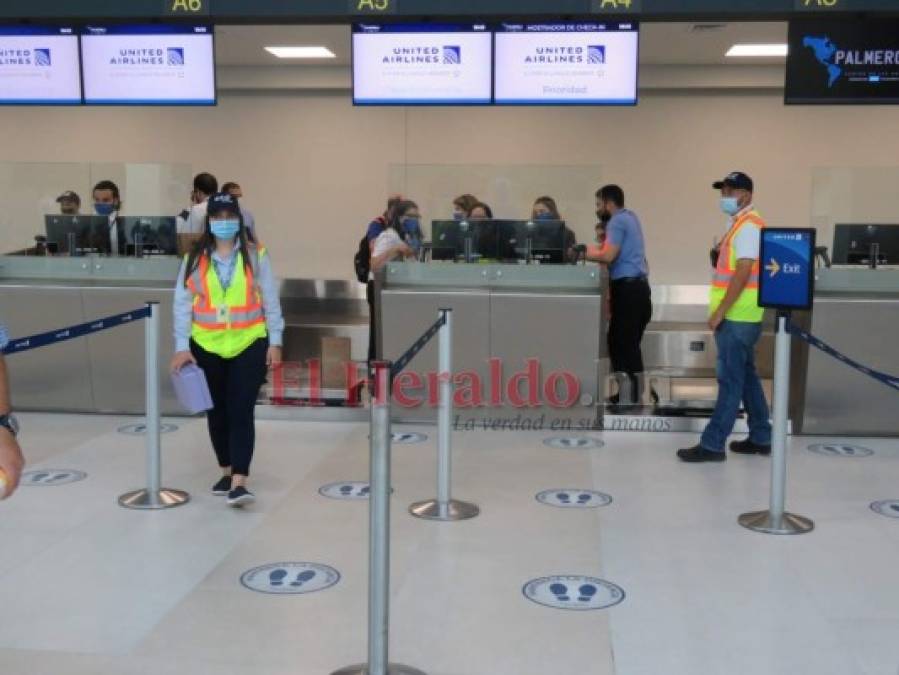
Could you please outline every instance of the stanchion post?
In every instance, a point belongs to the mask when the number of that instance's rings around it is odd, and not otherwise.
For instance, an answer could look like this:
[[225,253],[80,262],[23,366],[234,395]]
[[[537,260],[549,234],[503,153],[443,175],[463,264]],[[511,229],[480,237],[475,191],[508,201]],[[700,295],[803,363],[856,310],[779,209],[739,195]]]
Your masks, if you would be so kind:
[[790,354],[791,342],[788,326],[789,313],[778,312],[776,325],[773,406],[770,503],[767,511],[753,512],[744,514],[739,517],[739,523],[748,529],[768,534],[803,534],[813,530],[814,524],[810,519],[785,512],[788,420],[788,409],[790,385]]
[[145,339],[146,417],[145,421],[147,488],[127,493],[118,498],[119,503],[122,507],[141,510],[172,508],[188,502],[190,498],[186,492],[161,487],[160,407],[159,370],[159,360],[160,322],[158,302],[148,302],[147,307],[149,314],[145,321]]
[[368,663],[351,666],[335,671],[332,675],[425,675],[422,671],[407,666],[389,663],[390,536],[391,448],[390,401],[391,392],[390,387],[391,370],[388,362],[374,362],[372,366],[373,395],[371,400],[370,439],[369,593],[368,624]]
[[437,498],[415,503],[409,509],[413,516],[427,520],[454,521],[470,519],[479,515],[480,510],[477,505],[452,499],[452,419],[453,415],[452,324],[452,309],[441,309],[440,313],[443,324],[438,333],[438,380],[439,384],[438,421]]

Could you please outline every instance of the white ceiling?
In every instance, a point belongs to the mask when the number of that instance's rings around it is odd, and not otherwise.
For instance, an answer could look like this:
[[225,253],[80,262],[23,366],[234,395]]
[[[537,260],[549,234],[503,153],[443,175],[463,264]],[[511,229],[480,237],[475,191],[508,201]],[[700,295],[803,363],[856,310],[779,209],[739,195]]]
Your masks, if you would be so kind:
[[[218,63],[223,66],[325,65],[350,65],[350,26],[217,26],[216,39]],[[787,36],[787,24],[783,22],[733,22],[710,24],[678,23],[642,23],[641,28],[641,63],[656,65],[745,64],[782,64],[784,59],[727,59],[724,54],[734,43],[785,43]],[[337,54],[336,59],[302,61],[278,59],[263,50],[267,46],[303,46],[307,45],[326,46]]]

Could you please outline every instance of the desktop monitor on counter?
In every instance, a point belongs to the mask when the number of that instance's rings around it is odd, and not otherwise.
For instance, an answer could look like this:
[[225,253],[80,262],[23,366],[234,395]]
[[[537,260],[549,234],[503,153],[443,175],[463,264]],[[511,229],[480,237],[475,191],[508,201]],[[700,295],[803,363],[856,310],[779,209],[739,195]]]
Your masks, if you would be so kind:
[[131,254],[138,254],[137,247],[141,248],[140,253],[150,253],[164,255],[176,255],[178,251],[176,228],[176,219],[172,217],[126,216],[122,218],[125,235],[127,240],[126,253]]
[[94,253],[107,254],[111,251],[111,243],[109,227],[109,220],[106,216],[56,215],[45,215],[45,226],[48,244],[55,244],[59,253],[73,255]]
[[899,224],[837,224],[835,228],[833,254],[833,264],[856,265],[899,265]]
[[[478,262],[482,260],[497,260],[499,256],[498,220],[474,220],[462,221],[448,220],[446,221],[433,221],[432,226],[431,254],[433,260]],[[466,250],[469,257],[466,261]],[[466,249],[466,241],[470,242]]]
[[499,239],[500,257],[505,260],[524,261],[530,260],[545,264],[565,264],[565,237],[566,225],[564,221],[531,220],[533,221],[499,221]]

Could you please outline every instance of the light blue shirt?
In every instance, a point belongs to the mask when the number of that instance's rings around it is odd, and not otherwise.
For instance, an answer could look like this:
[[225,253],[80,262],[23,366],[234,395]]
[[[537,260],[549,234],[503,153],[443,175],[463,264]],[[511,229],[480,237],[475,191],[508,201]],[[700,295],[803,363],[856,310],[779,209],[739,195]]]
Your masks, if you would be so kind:
[[0,324],[0,353],[6,348],[10,341],[8,333],[6,327],[2,324]]
[[[283,346],[284,321],[278,291],[278,286],[274,276],[269,255],[260,256],[255,280],[261,292],[263,306],[270,346]],[[174,302],[174,335],[176,352],[189,351],[193,314],[193,293],[185,286],[186,260],[181,266],[176,284]],[[223,258],[215,251],[210,258],[223,289],[227,290],[231,283],[236,266],[238,249],[234,248],[228,257]]]
[[606,228],[607,242],[620,248],[617,258],[609,266],[611,280],[632,277],[648,276],[648,269],[645,246],[641,223],[635,213],[627,209],[621,209],[612,218]]

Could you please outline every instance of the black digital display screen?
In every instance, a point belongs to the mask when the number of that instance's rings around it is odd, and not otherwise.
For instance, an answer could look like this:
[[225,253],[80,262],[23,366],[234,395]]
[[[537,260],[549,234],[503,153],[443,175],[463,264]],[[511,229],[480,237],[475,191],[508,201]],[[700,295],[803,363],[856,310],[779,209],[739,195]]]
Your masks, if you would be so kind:
[[899,19],[853,20],[847,18],[842,20],[795,20],[790,22],[789,37],[789,53],[786,70],[785,103],[791,104],[899,104]]

